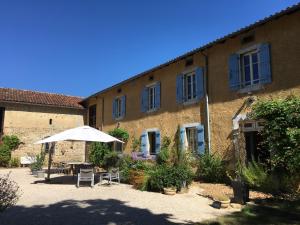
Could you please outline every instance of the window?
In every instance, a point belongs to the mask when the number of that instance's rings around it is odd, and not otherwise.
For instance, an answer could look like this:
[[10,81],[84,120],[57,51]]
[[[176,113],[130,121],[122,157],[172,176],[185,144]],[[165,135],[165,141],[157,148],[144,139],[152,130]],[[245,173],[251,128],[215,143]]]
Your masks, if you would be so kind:
[[125,96],[117,97],[115,98],[113,102],[113,118],[116,119],[120,119],[124,118],[125,114],[126,102],[126,96],[124,95]]
[[191,71],[187,72],[177,75],[176,82],[176,102],[180,104],[185,103],[195,103],[197,102],[204,97],[204,72],[203,68],[199,67],[197,67]]
[[196,92],[196,77],[195,73],[184,74],[183,88],[184,98],[187,101],[195,99],[197,95]]
[[257,44],[246,49],[241,50],[236,53],[230,55],[229,60],[229,85],[230,89],[234,91],[238,91],[241,93],[246,93],[259,90],[263,87],[264,84],[268,84],[272,82],[271,66],[270,47],[268,43]]
[[248,86],[256,84],[260,83],[259,82],[259,68],[258,55],[257,51],[252,51],[254,52],[251,52],[244,54],[241,55],[241,66],[242,76],[241,78],[242,82],[242,86]]
[[121,116],[121,106],[122,108],[121,103],[121,98],[116,98],[115,101],[115,118],[120,118]]
[[4,118],[5,108],[1,108],[0,106],[0,135],[3,134],[4,126]]
[[148,94],[149,92],[148,99],[149,97],[148,102],[148,109],[149,111],[154,110],[155,110],[156,106],[155,101],[156,95],[155,97],[156,93],[156,86],[152,86],[148,88],[150,89],[149,90]]
[[89,107],[89,126],[94,127],[95,129],[96,125],[96,105],[93,105]]
[[189,150],[194,153],[197,153],[198,145],[198,137],[197,128],[195,127],[188,127],[190,128],[186,128],[186,132],[188,147]]
[[155,84],[150,85],[143,88],[142,92],[141,101],[142,99],[141,104],[142,112],[150,112],[158,110],[160,107],[160,82],[156,82]]

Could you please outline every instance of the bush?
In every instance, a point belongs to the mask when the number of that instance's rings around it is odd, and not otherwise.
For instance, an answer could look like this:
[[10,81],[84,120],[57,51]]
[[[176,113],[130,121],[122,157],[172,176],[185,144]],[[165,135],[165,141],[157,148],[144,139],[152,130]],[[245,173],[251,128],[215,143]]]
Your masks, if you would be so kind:
[[166,148],[162,148],[160,152],[157,154],[156,158],[156,162],[161,165],[164,164],[165,164],[169,161],[170,155],[169,150]]
[[19,188],[17,184],[13,181],[9,179],[9,174],[5,175],[0,175],[0,212],[4,211],[7,208],[12,206],[16,203],[19,198],[18,192]]
[[90,162],[91,162],[95,165],[101,167],[103,164],[105,155],[109,154],[111,152],[107,145],[102,143],[96,142],[95,142],[91,144],[89,154],[89,158]]
[[120,177],[121,181],[125,183],[129,183],[130,179],[130,170],[133,164],[133,161],[131,157],[129,156],[124,156],[124,157],[120,159],[119,163]]
[[5,167],[9,166],[9,164],[11,156],[11,151],[9,147],[10,146],[8,146],[4,144],[0,145],[0,166]]
[[193,177],[193,173],[190,167],[186,165],[182,164],[176,166],[164,165],[158,165],[148,172],[147,189],[147,190],[152,191],[157,191],[159,192],[163,190],[163,188],[172,187],[176,187],[177,191],[180,191],[183,186],[189,185],[192,181]]
[[261,188],[265,186],[267,179],[268,175],[263,166],[253,161],[254,162],[250,162],[246,168],[245,166],[242,170],[242,177],[248,185],[252,188]]
[[140,146],[141,142],[140,144],[140,139],[138,139],[134,137],[133,136],[132,142],[132,146],[131,144],[132,151],[136,152],[137,151],[139,150]]
[[110,152],[104,156],[102,166],[106,169],[116,168],[119,164],[120,159],[117,153],[118,152],[112,151]]
[[4,145],[8,146],[11,151],[15,150],[20,144],[21,143],[19,139],[16,135],[5,135],[4,137],[3,135],[2,141]]
[[108,134],[125,142],[127,142],[129,138],[129,135],[127,131],[121,128],[116,128],[113,130],[108,132]]
[[18,158],[11,158],[9,164],[10,167],[19,167],[20,165],[20,159]]
[[225,175],[225,169],[221,159],[219,156],[207,153],[203,154],[205,155],[200,156],[197,173],[199,178],[203,180],[203,181],[216,183],[224,181]]

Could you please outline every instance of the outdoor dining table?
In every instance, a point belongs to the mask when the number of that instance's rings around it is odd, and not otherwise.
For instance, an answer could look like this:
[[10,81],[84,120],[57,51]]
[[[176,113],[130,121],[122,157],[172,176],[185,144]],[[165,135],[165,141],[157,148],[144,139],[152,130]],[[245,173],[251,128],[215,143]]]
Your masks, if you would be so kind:
[[74,174],[75,168],[76,166],[80,165],[84,165],[88,166],[92,165],[92,163],[84,162],[75,161],[73,162],[69,162],[66,164],[70,165],[71,172],[74,178],[75,172]]

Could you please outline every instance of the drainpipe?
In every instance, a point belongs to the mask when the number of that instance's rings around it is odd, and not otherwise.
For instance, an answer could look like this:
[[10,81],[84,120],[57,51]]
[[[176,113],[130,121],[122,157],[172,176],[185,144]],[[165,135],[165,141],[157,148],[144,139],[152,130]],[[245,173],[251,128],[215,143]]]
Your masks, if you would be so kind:
[[204,76],[204,92],[205,110],[205,129],[206,133],[205,138],[206,136],[207,150],[209,154],[211,151],[211,138],[210,119],[209,104],[208,87],[209,82],[208,71],[209,73],[208,66],[208,55],[201,51],[201,53],[204,57],[205,61]]

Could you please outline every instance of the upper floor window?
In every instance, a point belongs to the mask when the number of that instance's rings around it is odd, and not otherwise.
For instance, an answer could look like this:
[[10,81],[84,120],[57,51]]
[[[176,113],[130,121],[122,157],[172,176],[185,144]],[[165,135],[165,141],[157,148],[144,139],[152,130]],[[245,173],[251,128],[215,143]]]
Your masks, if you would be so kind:
[[204,84],[203,69],[199,67],[194,70],[194,71],[186,73],[181,74],[177,76],[176,85],[176,98],[178,103],[191,102],[197,101],[201,99],[204,95]]
[[157,110],[160,108],[160,97],[161,99],[160,92],[160,82],[157,82],[157,83],[150,85],[144,88],[143,88],[141,100],[142,100],[141,103],[142,112],[149,112]]
[[93,105],[89,107],[89,126],[94,127],[96,127],[96,105]]
[[246,92],[256,90],[262,86],[259,84],[264,84],[271,83],[271,74],[270,51],[270,45],[266,43],[263,44],[257,45],[230,55],[229,62],[229,84],[231,90],[240,90],[240,92]]
[[113,118],[116,119],[121,119],[125,116],[126,106],[126,96],[124,95],[125,96],[117,97],[115,98],[113,102]]
[[184,97],[187,101],[195,99],[197,97],[196,88],[196,75],[194,71],[193,73],[189,73],[184,75],[183,79],[183,89]]

